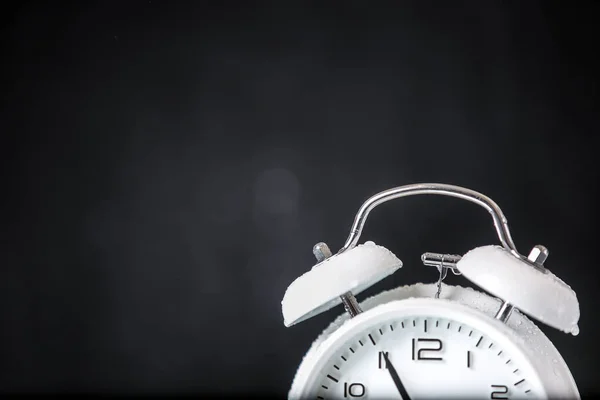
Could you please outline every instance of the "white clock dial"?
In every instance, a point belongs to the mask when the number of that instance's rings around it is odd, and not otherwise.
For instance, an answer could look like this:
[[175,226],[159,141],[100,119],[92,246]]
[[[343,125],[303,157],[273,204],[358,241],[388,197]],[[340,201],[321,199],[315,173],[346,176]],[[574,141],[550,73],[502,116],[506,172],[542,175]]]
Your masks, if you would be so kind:
[[313,370],[306,381],[307,385],[299,397],[322,399],[395,399],[406,398],[405,393],[412,399],[421,398],[476,398],[487,399],[544,398],[546,395],[538,375],[525,355],[514,342],[491,321],[474,319],[455,305],[446,306],[438,300],[439,307],[419,310],[398,306],[398,311],[388,306],[388,311],[357,323],[355,328],[337,334],[326,342],[321,356],[314,360]]
[[392,319],[359,333],[352,339],[348,341],[329,359],[320,375],[317,399],[346,398],[402,398],[388,367],[387,360],[391,363],[410,398],[430,397],[445,398],[455,393],[469,397],[503,399],[524,397],[539,398],[540,394],[536,389],[537,377],[523,365],[508,351],[484,333],[458,321],[428,316],[415,316],[411,318]]

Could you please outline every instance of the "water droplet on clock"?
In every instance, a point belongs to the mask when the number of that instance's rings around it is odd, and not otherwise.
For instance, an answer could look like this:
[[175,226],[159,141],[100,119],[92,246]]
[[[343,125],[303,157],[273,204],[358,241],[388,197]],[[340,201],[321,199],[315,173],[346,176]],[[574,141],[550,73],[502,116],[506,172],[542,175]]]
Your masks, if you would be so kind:
[[577,336],[580,332],[578,325],[574,325],[576,326],[573,326],[571,330],[571,334],[574,336]]

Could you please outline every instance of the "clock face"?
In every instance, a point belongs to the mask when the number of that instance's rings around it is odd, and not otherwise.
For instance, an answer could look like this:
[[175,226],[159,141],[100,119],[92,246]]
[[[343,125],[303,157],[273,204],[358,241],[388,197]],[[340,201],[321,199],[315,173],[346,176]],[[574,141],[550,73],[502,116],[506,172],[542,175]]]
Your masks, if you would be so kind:
[[375,399],[412,398],[475,398],[486,399],[543,398],[545,393],[536,372],[522,352],[505,333],[467,313],[462,313],[460,307],[441,307],[439,300],[436,307],[398,307],[373,318],[366,318],[364,322],[324,343],[324,351],[315,363],[301,397],[307,396],[318,399],[340,399],[365,398]]

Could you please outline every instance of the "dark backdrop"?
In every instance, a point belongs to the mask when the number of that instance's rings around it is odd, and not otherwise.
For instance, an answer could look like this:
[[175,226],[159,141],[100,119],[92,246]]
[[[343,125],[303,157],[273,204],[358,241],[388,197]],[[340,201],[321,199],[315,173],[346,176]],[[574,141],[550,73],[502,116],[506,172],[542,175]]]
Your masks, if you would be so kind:
[[[345,240],[357,209],[370,195],[390,187],[418,182],[439,182],[463,185],[489,195],[505,210],[517,247],[524,253],[539,242],[552,252],[546,265],[575,289],[581,302],[581,335],[575,337],[541,326],[565,357],[583,394],[597,391],[598,283],[600,276],[595,258],[597,203],[591,192],[598,184],[598,118],[597,5],[585,2],[569,8],[546,2],[402,2],[396,3],[330,2],[218,2],[147,1],[17,2],[2,13],[2,200],[0,292],[0,390],[257,393],[285,394],[305,351],[327,323],[342,311],[340,307],[287,330],[283,325],[279,303],[288,284],[314,264],[311,245],[324,239],[336,252]],[[488,213],[477,207],[454,199],[424,196],[385,204],[372,214],[362,237],[388,246],[405,261],[405,268],[364,294],[419,281],[434,282],[436,273],[418,262],[424,250],[461,254],[474,247],[497,242]],[[465,284],[465,280],[450,276],[448,283]]]

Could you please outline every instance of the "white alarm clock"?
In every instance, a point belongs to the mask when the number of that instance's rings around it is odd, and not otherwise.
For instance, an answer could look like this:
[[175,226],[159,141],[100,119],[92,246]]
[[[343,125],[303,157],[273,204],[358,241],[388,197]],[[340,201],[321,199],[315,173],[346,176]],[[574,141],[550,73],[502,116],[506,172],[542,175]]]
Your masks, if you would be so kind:
[[[318,262],[312,269],[295,280],[287,289],[282,304],[284,323],[288,327],[343,303],[347,313],[337,318],[315,341],[298,368],[289,395],[289,399],[410,399],[427,398],[498,399],[579,398],[577,387],[568,367],[554,345],[526,315],[552,327],[574,335],[578,335],[579,304],[573,290],[542,265],[549,254],[543,246],[535,246],[527,258],[517,251],[511,238],[506,219],[497,204],[484,195],[462,187],[440,184],[416,184],[391,189],[375,195],[364,203],[357,214],[350,234],[343,248],[333,256],[325,243],[318,243],[313,250]],[[392,252],[371,242],[357,244],[368,214],[374,207],[388,200],[418,194],[439,194],[468,200],[485,208],[492,216],[501,244],[475,248],[463,256],[429,253],[422,254],[423,264],[439,269],[438,283],[416,284],[381,293],[358,304],[354,295],[398,270],[403,264]],[[472,289],[441,283],[449,269],[455,274],[461,274],[489,294]]]

